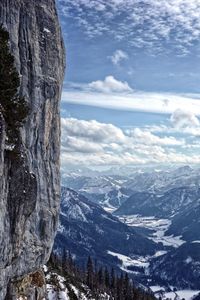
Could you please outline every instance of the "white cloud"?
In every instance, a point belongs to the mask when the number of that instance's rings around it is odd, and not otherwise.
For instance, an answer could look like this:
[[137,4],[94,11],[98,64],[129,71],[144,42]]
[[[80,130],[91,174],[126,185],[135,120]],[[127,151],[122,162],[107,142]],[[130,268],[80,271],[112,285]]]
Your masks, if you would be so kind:
[[62,98],[63,102],[76,104],[87,105],[98,107],[109,108],[118,110],[137,111],[158,113],[165,114],[173,114],[176,110],[180,109],[184,111],[188,111],[196,116],[200,116],[200,95],[187,95],[171,94],[159,93],[137,92],[133,92],[125,93],[126,87],[125,85],[124,89],[124,93],[122,93],[123,88],[123,82],[121,89],[121,94],[115,94],[115,93],[107,95],[104,91],[108,92],[109,88],[104,82],[98,81],[91,84],[95,87],[103,92],[101,93],[90,92],[86,89],[78,92],[72,90],[67,91],[63,91]]
[[178,140],[174,137],[170,136],[171,137],[160,137],[153,134],[149,131],[145,130],[141,130],[140,128],[134,128],[130,133],[130,135],[137,141],[135,142],[139,142],[143,144],[151,145],[155,145],[172,146],[178,146],[186,144],[184,140]]
[[198,127],[194,126],[196,127],[186,127],[181,129],[183,133],[187,134],[188,135],[196,137],[200,137],[200,126]]
[[63,141],[70,136],[87,139],[93,142],[110,142],[108,143],[115,142],[117,139],[118,143],[125,141],[124,140],[124,134],[121,129],[111,124],[108,124],[100,123],[95,120],[88,121],[82,120],[78,120],[74,118],[62,118],[61,120],[62,132],[62,137]]
[[108,76],[102,81],[100,80],[91,82],[88,86],[91,90],[104,93],[118,93],[131,92],[132,90],[130,86],[129,86],[127,82],[123,82],[116,79],[112,76]]
[[173,114],[172,114],[170,119],[172,123],[175,127],[181,128],[186,127],[193,127],[200,126],[200,123],[198,119],[195,114],[190,112],[189,110],[185,111],[181,109],[176,109],[178,110],[175,110]]
[[[186,125],[185,127],[175,126],[171,122],[171,126],[162,125],[158,125],[146,126],[145,129],[152,133],[166,135],[173,135],[181,137],[187,139],[187,140],[183,146],[183,147],[188,148],[195,148],[199,147],[199,143],[198,145],[194,144],[196,143],[196,138],[199,138],[200,136],[200,126],[191,126],[191,122],[189,126]],[[192,141],[192,145],[191,143]]]
[[116,50],[110,58],[113,64],[116,65],[120,65],[120,64],[123,60],[127,60],[128,58],[128,54],[125,52],[121,50]]
[[[190,154],[195,149],[199,150],[199,144],[195,143],[191,144],[191,147],[187,147],[183,138],[178,138],[174,136],[159,136],[152,133],[150,129],[145,128],[144,130],[137,128],[123,131],[119,128],[111,124],[102,123],[92,120],[90,121],[80,120],[72,118],[62,118],[62,147],[61,151],[62,163],[63,169],[68,164],[92,166],[101,165],[101,166],[118,165],[143,164],[154,163],[162,164],[173,163],[200,163],[200,155]],[[180,152],[185,149],[185,153]]]
[[88,36],[92,38],[98,35],[106,34],[117,40],[124,40],[130,45],[140,48],[153,49],[162,52],[164,45],[166,51],[173,47],[179,55],[187,55],[192,44],[200,39],[200,0],[142,0],[109,0],[58,0],[60,10],[62,14],[68,17],[72,17]]
[[102,148],[100,144],[80,138],[80,137],[73,136],[69,136],[62,139],[62,149],[61,147],[62,152],[82,153],[88,154],[91,153],[98,153],[102,152]]

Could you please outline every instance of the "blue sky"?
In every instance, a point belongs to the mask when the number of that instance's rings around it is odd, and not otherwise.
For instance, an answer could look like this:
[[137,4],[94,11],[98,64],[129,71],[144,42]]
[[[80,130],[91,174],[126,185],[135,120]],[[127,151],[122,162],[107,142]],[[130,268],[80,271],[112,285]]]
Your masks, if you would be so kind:
[[200,163],[200,22],[200,0],[61,0],[57,0],[58,9],[67,52],[67,70],[64,85],[61,108],[62,118],[62,166],[65,170],[69,164],[76,167],[87,166],[137,165],[196,164]]

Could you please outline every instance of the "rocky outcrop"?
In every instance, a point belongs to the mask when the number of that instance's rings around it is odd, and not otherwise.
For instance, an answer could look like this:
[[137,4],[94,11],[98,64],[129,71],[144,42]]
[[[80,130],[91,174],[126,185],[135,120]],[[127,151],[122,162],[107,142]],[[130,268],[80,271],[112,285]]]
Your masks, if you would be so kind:
[[[5,122],[0,112],[0,299],[15,299],[18,291],[19,282],[29,282],[29,288],[37,285],[34,280],[30,281],[48,259],[52,246],[58,218],[60,191],[59,158],[60,150],[60,130],[59,103],[65,63],[64,54],[64,49],[59,25],[54,0],[0,0],[0,21],[10,34],[10,48],[15,58],[16,66],[21,78],[21,88],[20,92],[28,101],[30,109],[29,117],[20,132],[22,141],[19,155],[14,157],[7,152],[5,141]],[[40,299],[41,291],[41,286],[38,286],[39,292],[30,293],[29,299]]]

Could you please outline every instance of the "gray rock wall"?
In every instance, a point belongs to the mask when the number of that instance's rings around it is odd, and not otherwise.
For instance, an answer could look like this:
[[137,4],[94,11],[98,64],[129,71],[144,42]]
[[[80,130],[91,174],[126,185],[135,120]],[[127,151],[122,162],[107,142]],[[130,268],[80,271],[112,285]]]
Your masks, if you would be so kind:
[[[20,149],[20,156],[16,158],[6,152],[5,145],[5,126],[3,117],[0,112],[0,300],[5,299],[7,293],[7,299],[15,299],[15,294],[10,287],[30,273],[37,272],[49,257],[57,224],[59,207],[60,189],[59,159],[60,151],[60,128],[59,105],[65,62],[64,49],[59,25],[54,0],[0,0],[0,21],[9,32],[11,41],[10,48],[16,59],[16,65],[21,78],[21,94],[28,100],[30,107],[30,114],[24,126],[21,130],[22,142]],[[38,298],[31,295],[32,299]]]

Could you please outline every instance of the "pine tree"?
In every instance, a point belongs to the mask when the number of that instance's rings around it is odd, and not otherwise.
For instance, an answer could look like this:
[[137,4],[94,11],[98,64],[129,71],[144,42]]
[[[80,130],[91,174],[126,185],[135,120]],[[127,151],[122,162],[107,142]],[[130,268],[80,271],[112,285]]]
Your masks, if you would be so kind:
[[130,281],[127,273],[126,272],[123,284],[124,288],[123,286],[124,290],[124,300],[128,300],[131,299],[130,292]]
[[66,249],[64,248],[62,249],[61,258],[61,271],[64,272],[66,268],[67,260],[67,256]]
[[68,267],[71,272],[74,271],[75,268],[73,258],[71,252],[72,251],[68,251]]
[[93,263],[91,257],[89,256],[87,264],[87,284],[92,290],[93,286],[94,272]]
[[103,277],[103,270],[101,266],[97,274],[98,280],[99,285],[102,286],[104,282]]
[[110,278],[108,269],[106,266],[104,273],[105,282],[105,286],[108,288],[110,285]]
[[9,48],[9,35],[7,31],[1,25],[0,28],[0,109],[2,113],[6,123],[6,127],[7,141],[8,146],[13,146],[13,149],[20,141],[19,129],[23,124],[28,114],[29,110],[28,106],[24,98],[20,97],[19,92],[20,84],[20,80],[19,75],[16,69],[14,61],[14,56],[10,53]]
[[[80,292],[78,298],[70,287],[71,284],[77,287],[79,291],[83,291],[86,284],[88,286],[86,296],[93,299],[100,300],[102,299],[102,295],[104,295],[105,299],[116,300],[155,300],[156,298],[150,293],[144,291],[135,287],[134,282],[130,280],[128,274],[122,272],[119,277],[112,268],[110,273],[108,269],[101,266],[98,268],[97,263],[95,268],[91,257],[89,257],[87,263],[86,267],[86,271],[82,269],[73,261],[73,271],[71,271],[70,262],[72,257],[69,251],[64,250],[61,255],[53,254],[51,255],[50,264],[49,266],[64,276],[68,285],[67,286],[69,289],[71,298],[76,300],[80,298]],[[66,269],[62,270],[63,262],[63,258],[67,259],[66,265]]]
[[124,281],[123,273],[121,273],[121,276],[117,278],[117,295],[116,299],[119,300],[123,300],[123,279]]
[[116,279],[114,270],[112,267],[111,272],[111,287],[113,290],[116,286]]

